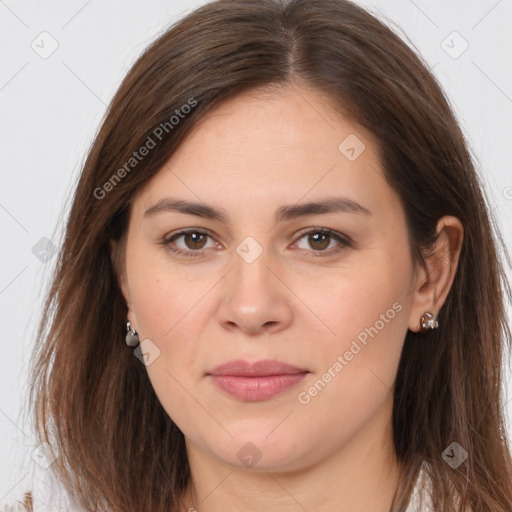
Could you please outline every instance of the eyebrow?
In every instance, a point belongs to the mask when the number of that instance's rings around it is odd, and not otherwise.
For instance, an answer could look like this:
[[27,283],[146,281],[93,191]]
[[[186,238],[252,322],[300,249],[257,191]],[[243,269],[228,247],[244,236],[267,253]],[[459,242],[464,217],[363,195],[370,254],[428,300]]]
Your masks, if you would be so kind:
[[[350,213],[372,215],[370,210],[353,200],[345,197],[333,197],[301,204],[287,205],[278,208],[275,215],[275,221],[280,222],[310,215],[336,213]],[[160,200],[145,211],[144,216],[146,218],[162,212],[176,212],[219,221],[227,224],[230,219],[224,209],[210,206],[204,203],[173,199],[168,197]]]

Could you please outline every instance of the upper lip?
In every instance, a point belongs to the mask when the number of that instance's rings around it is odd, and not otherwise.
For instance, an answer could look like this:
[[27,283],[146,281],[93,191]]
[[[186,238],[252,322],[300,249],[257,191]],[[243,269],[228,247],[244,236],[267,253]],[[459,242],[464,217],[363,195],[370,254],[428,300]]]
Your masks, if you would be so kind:
[[215,376],[225,375],[247,377],[269,376],[278,375],[287,375],[307,372],[307,370],[299,368],[287,363],[275,360],[262,360],[251,362],[240,360],[231,360],[216,367],[207,374]]

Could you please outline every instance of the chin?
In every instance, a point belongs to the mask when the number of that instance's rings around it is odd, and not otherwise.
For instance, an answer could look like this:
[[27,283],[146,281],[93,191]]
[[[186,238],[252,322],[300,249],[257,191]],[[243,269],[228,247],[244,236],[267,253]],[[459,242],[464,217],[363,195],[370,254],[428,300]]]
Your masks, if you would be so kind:
[[244,469],[254,471],[267,471],[274,472],[295,470],[304,467],[306,460],[309,459],[306,446],[298,433],[286,432],[275,432],[268,435],[268,430],[258,432],[247,430],[236,433],[228,428],[233,436],[228,439],[224,438],[216,442],[206,441],[206,449],[216,458],[234,469]]

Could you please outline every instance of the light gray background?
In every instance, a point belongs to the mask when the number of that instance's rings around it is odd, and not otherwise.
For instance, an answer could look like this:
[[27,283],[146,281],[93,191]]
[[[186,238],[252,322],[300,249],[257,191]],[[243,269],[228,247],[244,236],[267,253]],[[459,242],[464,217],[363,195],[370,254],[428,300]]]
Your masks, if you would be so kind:
[[[0,503],[12,502],[32,485],[34,436],[21,407],[25,400],[28,356],[35,341],[34,331],[42,303],[42,292],[55,259],[41,240],[44,236],[59,246],[64,204],[73,187],[85,155],[110,100],[124,75],[141,51],[170,23],[202,2],[169,0],[131,1],[109,0],[35,1],[0,0],[0,156],[0,228],[1,232],[0,299],[2,357],[0,361],[0,433]],[[372,1],[360,0],[361,4],[387,18],[419,51],[440,80],[454,106],[470,142],[485,181],[488,194],[510,250],[512,246],[511,212],[512,208],[512,30],[512,0],[435,0],[392,0]],[[511,392],[510,372],[508,368],[506,388]],[[43,53],[52,50],[52,44],[59,47],[49,57]],[[38,258],[33,252],[34,245],[40,249]],[[507,406],[507,414],[512,411],[511,401]]]

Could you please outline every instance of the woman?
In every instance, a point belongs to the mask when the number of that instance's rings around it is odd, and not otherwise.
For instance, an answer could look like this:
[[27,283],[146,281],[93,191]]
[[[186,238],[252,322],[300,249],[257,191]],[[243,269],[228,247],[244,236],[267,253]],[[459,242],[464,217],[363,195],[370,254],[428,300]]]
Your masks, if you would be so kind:
[[32,395],[40,437],[51,446],[52,470],[82,510],[141,511],[294,510],[378,511],[433,510],[512,510],[512,467],[500,396],[502,353],[510,338],[503,301],[509,290],[498,257],[498,234],[460,129],[434,77],[399,38],[368,13],[346,0],[246,1],[219,0],[197,9],[161,36],[135,63],[113,100],[82,171],[40,331],[40,343],[34,356]]

